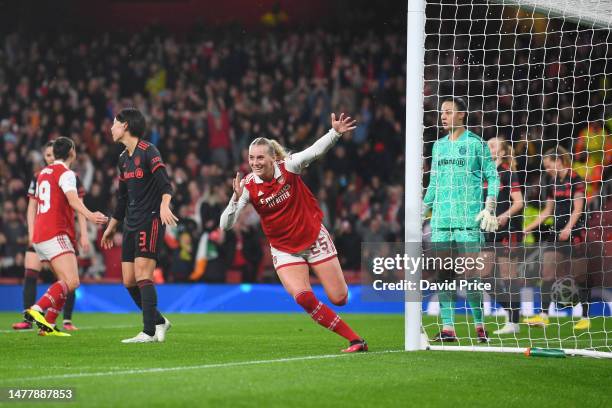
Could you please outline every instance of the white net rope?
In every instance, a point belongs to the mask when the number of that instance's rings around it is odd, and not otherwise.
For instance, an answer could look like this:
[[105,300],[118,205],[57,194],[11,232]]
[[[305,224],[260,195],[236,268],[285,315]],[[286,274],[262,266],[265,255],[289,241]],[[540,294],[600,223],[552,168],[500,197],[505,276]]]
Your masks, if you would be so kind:
[[[612,351],[612,155],[612,1],[466,1],[428,1],[426,7],[424,86],[424,191],[430,186],[434,162],[453,166],[452,160],[445,160],[441,141],[447,134],[441,121],[441,102],[448,97],[461,97],[467,104],[467,129],[482,138],[484,145],[493,149],[493,159],[501,181],[497,217],[510,210],[519,193],[524,205],[498,232],[483,238],[499,248],[486,254],[491,261],[477,277],[483,282],[490,282],[494,288],[484,295],[484,325],[491,341],[480,344],[475,330],[473,308],[460,291],[451,301],[456,306],[452,321],[457,341],[442,344],[493,347],[537,347]],[[430,292],[426,297],[423,325],[431,339],[449,323],[448,316],[441,316],[440,293]],[[424,232],[424,240],[444,240],[439,230],[453,226],[435,222],[436,204]],[[471,171],[480,178],[486,195],[487,179],[478,168]],[[548,210],[550,214],[537,228],[532,225]],[[439,143],[437,157],[432,157],[434,143]],[[572,217],[580,200],[584,209]],[[451,234],[451,241],[461,241],[462,237]],[[445,173],[437,166],[438,176],[445,177]]]

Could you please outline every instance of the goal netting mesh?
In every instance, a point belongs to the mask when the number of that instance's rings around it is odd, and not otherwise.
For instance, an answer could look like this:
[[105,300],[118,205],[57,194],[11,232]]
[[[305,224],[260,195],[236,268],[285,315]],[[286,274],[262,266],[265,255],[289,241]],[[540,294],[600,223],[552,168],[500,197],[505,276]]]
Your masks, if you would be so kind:
[[[425,291],[422,324],[431,345],[449,349],[482,349],[516,351],[533,348],[595,351],[591,355],[606,356],[612,349],[612,133],[612,1],[542,1],[427,0],[425,8],[423,192],[429,187],[433,171],[439,177],[462,178],[451,173],[459,167],[447,148],[439,148],[437,157],[432,157],[434,144],[442,141],[446,135],[441,120],[441,102],[448,97],[461,97],[467,104],[466,128],[480,137],[492,155],[501,184],[497,195],[497,215],[502,227],[493,234],[482,234],[483,243],[478,251],[453,246],[445,249],[452,254],[470,253],[487,261],[471,277],[476,281],[490,284],[491,290],[481,291],[482,305],[478,306],[480,294],[460,289],[451,294],[440,291]],[[423,241],[470,242],[470,234],[459,231],[438,231],[446,224],[431,225],[436,214],[435,205],[424,226]],[[467,159],[465,178],[481,178],[484,198],[487,193],[488,181],[484,171]],[[474,321],[478,316],[477,308],[481,308],[489,342],[480,342]],[[433,342],[434,336],[452,326],[457,341]],[[443,280],[437,272],[424,270],[422,278],[438,282]]]

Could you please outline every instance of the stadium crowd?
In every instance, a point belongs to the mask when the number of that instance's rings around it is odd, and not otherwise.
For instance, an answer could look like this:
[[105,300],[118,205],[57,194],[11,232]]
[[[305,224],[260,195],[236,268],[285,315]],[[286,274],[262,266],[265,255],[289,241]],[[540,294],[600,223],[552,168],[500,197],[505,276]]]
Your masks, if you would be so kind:
[[[168,167],[174,190],[173,206],[181,221],[177,228],[167,228],[166,253],[159,264],[165,281],[195,281],[225,282],[229,269],[242,271],[241,280],[251,282],[272,279],[268,250],[253,211],[245,211],[232,231],[224,233],[218,229],[219,217],[231,194],[231,179],[235,172],[248,173],[247,150],[250,141],[259,136],[274,138],[294,152],[306,147],[328,130],[330,112],[345,112],[357,118],[358,128],[304,173],[304,180],[318,198],[325,216],[324,223],[333,234],[344,269],[359,269],[360,242],[403,241],[403,200],[405,89],[405,37],[401,28],[391,25],[384,30],[320,30],[268,31],[246,34],[239,30],[194,31],[180,37],[155,27],[133,34],[108,33],[86,35],[68,32],[52,35],[25,36],[15,33],[5,36],[0,53],[0,207],[0,277],[23,276],[23,252],[28,244],[25,216],[27,204],[26,190],[32,175],[42,167],[41,146],[60,135],[74,138],[79,150],[75,170],[86,188],[85,204],[93,211],[112,212],[118,183],[116,164],[121,148],[111,142],[110,129],[114,116],[124,106],[134,106],[147,115],[149,140],[158,147]],[[540,156],[544,144],[563,144],[573,150],[578,164],[590,149],[601,150],[592,144],[574,143],[599,131],[602,136],[602,155],[585,159],[598,161],[602,171],[591,181],[591,196],[597,197],[610,175],[612,120],[605,124],[603,107],[610,96],[593,90],[603,72],[572,98],[567,95],[577,85],[564,76],[565,64],[553,64],[554,53],[530,53],[529,47],[479,57],[466,51],[477,47],[472,38],[458,36],[456,42],[444,35],[427,37],[437,45],[427,52],[425,74],[426,142],[433,142],[438,135],[437,95],[456,93],[470,95],[469,106],[480,106],[469,121],[485,139],[502,134],[513,143],[517,162],[524,174],[528,199],[535,204],[541,199],[530,187],[542,185]],[[120,249],[102,250],[99,246],[100,231],[91,229],[92,252],[80,256],[84,272],[94,278],[120,278]],[[571,39],[559,49],[575,48],[582,65],[595,54]],[[502,72],[474,72],[469,63],[494,69],[503,66]],[[487,79],[474,89],[474,76]],[[589,112],[577,107],[588,105],[599,107]],[[542,69],[523,69],[526,63]],[[457,88],[447,89],[451,81]]]
[[[116,163],[121,148],[111,142],[110,129],[115,113],[124,106],[135,106],[147,115],[150,141],[157,145],[167,164],[175,192],[172,205],[181,219],[179,227],[166,233],[167,252],[160,265],[167,280],[188,280],[194,269],[198,245],[204,252],[206,264],[190,278],[224,282],[227,269],[233,265],[243,270],[243,279],[254,282],[266,249],[254,213],[246,213],[231,233],[223,234],[218,229],[219,217],[229,198],[232,176],[238,169],[243,175],[249,172],[246,157],[249,142],[258,136],[273,137],[293,151],[306,147],[328,130],[331,110],[354,114],[360,127],[303,176],[320,201],[328,228],[334,231],[344,267],[356,269],[359,261],[349,255],[357,252],[362,241],[395,240],[402,238],[403,151],[404,79],[404,39],[396,33],[363,32],[359,37],[347,32],[332,34],[321,31],[248,35],[220,31],[211,36],[195,32],[188,38],[179,38],[155,28],[132,35],[112,34],[96,35],[86,39],[73,33],[26,38],[14,33],[5,38],[0,59],[0,161],[2,213],[2,276],[21,276],[23,260],[20,256],[27,246],[27,229],[25,225],[26,190],[33,173],[41,168],[41,148],[45,142],[61,135],[74,138],[80,151],[75,169],[86,189],[85,203],[90,209],[109,213],[114,208],[117,183]],[[118,276],[119,250],[103,251],[96,244],[94,253],[81,255],[84,268],[93,276]],[[99,231],[91,231],[91,241],[97,243]]]

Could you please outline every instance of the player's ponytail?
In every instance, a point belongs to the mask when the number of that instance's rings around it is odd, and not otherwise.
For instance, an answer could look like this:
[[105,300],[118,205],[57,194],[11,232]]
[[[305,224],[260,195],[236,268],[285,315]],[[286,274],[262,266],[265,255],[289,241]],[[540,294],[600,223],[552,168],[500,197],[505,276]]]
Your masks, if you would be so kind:
[[250,146],[259,145],[263,145],[268,147],[269,153],[271,156],[276,158],[276,160],[280,160],[284,159],[287,155],[287,153],[283,146],[279,144],[276,140],[264,138],[265,137],[260,137],[255,139],[251,142]]
[[271,146],[274,152],[274,154],[277,160],[281,160],[285,158],[287,154],[283,146],[282,146],[275,140],[269,140]]

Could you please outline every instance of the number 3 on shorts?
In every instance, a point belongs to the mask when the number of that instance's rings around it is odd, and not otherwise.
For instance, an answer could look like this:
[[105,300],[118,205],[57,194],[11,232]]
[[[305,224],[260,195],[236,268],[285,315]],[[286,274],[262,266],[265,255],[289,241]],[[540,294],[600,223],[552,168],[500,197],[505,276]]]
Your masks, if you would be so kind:
[[139,236],[139,246],[141,250],[142,251],[146,251],[146,231],[140,231]]

